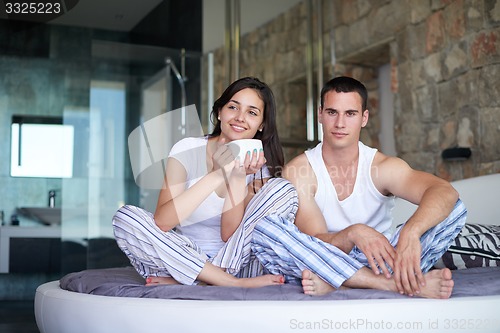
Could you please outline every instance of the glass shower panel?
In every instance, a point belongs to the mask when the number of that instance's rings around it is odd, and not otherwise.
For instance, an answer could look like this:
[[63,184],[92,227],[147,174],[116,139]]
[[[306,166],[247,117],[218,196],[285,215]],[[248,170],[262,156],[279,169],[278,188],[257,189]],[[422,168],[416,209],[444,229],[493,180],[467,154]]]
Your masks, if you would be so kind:
[[125,118],[126,114],[125,101],[125,82],[92,81],[90,93],[89,179],[89,226],[88,235],[89,239],[106,237],[113,238],[111,223],[112,216],[124,202],[124,167],[123,162],[125,145],[123,141],[125,134]]
[[[169,96],[172,96],[172,78],[169,71],[165,68],[164,68],[143,83],[141,89],[141,124],[169,111],[171,111],[172,105]],[[144,188],[140,187],[140,206],[151,212],[155,211],[159,193],[159,189]]]
[[[83,78],[82,89],[76,91],[72,100],[78,107],[66,106],[64,112],[64,123],[71,124],[75,127],[73,177],[62,179],[61,197],[62,201],[62,269],[64,273],[86,269],[123,266],[129,264],[128,259],[118,247],[114,238],[112,227],[112,218],[118,208],[125,204],[135,205],[154,211],[158,193],[154,189],[146,193],[135,181],[129,154],[128,139],[131,132],[152,118],[165,114],[170,110],[180,108],[183,101],[188,105],[200,105],[200,55],[175,49],[100,40],[92,40],[92,55],[88,75]],[[185,95],[182,99],[181,89],[173,72],[168,72],[168,59],[179,69],[185,84]]]
[[112,216],[124,202],[125,190],[125,174],[123,162],[125,155],[126,83],[117,81],[91,81],[89,108],[80,110],[75,109],[65,111],[65,120],[75,125],[75,156],[74,177],[70,179],[63,179],[62,194],[63,198],[62,215],[62,269],[64,273],[89,268],[96,268],[114,265],[106,263],[114,257],[116,246],[112,230]]
[[87,237],[88,231],[88,174],[87,170],[89,149],[88,150],[89,132],[89,109],[86,107],[66,106],[63,114],[64,123],[71,124],[74,128],[73,178],[63,178],[61,184],[61,269],[62,273],[66,273],[81,270],[86,268]]

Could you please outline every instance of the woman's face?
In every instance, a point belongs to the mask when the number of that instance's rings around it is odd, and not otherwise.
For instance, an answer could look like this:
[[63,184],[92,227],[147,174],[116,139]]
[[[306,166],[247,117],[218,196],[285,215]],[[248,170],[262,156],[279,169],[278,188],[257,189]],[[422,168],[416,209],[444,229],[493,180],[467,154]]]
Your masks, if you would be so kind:
[[264,111],[264,103],[255,90],[250,88],[245,88],[234,94],[227,104],[223,106],[219,113],[219,118],[221,125],[221,136],[225,138],[229,141],[240,139],[249,139],[254,137],[258,130],[263,129]]

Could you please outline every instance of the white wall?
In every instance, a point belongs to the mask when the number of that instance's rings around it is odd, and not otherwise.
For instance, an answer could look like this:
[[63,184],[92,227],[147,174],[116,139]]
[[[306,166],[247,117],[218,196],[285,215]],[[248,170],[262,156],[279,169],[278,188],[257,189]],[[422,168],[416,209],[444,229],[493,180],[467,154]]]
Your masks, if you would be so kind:
[[380,149],[385,155],[396,156],[397,154],[395,146],[394,129],[394,118],[393,95],[391,88],[391,64],[387,64],[379,67],[379,113],[381,125],[379,137],[380,141]]

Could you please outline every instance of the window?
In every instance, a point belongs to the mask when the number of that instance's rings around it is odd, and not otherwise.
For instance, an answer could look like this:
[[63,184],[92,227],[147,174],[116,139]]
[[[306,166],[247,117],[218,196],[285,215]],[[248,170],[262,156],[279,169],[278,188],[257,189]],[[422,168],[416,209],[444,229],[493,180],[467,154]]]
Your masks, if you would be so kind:
[[63,125],[61,117],[14,116],[11,128],[11,176],[16,177],[37,177],[60,178],[70,178],[73,174],[73,152],[74,130],[73,125]]

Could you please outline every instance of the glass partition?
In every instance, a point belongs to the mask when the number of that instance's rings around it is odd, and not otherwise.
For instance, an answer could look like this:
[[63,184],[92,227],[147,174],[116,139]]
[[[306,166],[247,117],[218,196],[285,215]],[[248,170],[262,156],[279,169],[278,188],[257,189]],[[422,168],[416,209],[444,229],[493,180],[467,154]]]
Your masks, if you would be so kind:
[[[72,178],[63,179],[61,192],[62,200],[61,236],[62,272],[69,272],[81,269],[111,267],[129,264],[128,260],[118,247],[113,235],[112,220],[114,213],[124,204],[136,205],[154,212],[158,191],[142,188],[134,178],[128,140],[134,129],[142,126],[149,120],[186,104],[198,104],[200,97],[199,74],[200,56],[179,50],[142,45],[102,41],[93,41],[91,70],[88,74],[88,108],[79,108],[68,105],[64,110],[65,122],[75,124],[75,138],[74,173]],[[164,128],[164,132],[171,132],[170,128]]]

